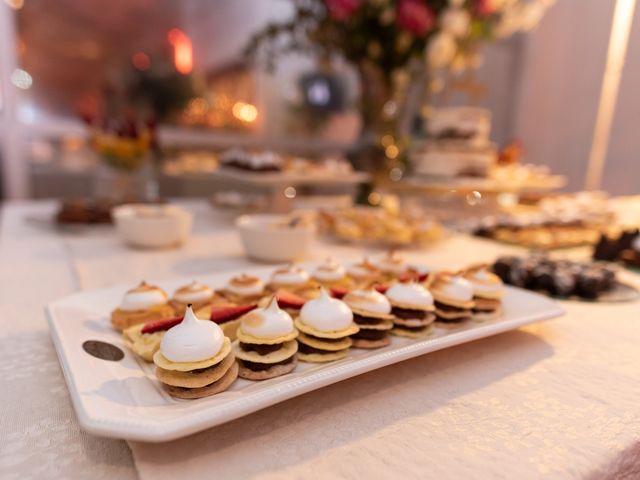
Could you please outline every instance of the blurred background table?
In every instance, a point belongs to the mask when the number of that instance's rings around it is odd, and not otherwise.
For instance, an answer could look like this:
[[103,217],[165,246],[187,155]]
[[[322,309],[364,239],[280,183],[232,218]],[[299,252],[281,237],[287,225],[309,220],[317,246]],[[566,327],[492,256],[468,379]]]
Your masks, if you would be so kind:
[[[87,228],[73,232],[56,230],[42,221],[55,213],[54,202],[9,202],[3,206],[0,245],[0,314],[0,363],[2,367],[0,477],[5,479],[54,477],[65,478],[208,478],[214,470],[220,478],[301,478],[312,472],[319,478],[379,478],[394,474],[409,478],[584,478],[602,478],[614,471],[616,462],[633,458],[633,447],[638,448],[640,378],[638,304],[595,304],[563,302],[568,314],[560,319],[407,361],[313,392],[191,437],[160,446],[93,437],[80,431],[45,323],[44,304],[80,289],[93,289],[117,283],[134,284],[142,278],[156,279],[251,267],[232,228],[232,217],[202,202],[188,201],[180,203],[196,214],[192,238],[182,249],[157,251],[131,250],[121,244],[110,227]],[[459,268],[470,262],[493,260],[497,255],[524,250],[457,234],[427,251],[406,250],[405,256],[439,267]],[[359,258],[363,251],[348,246],[318,243],[313,257]],[[626,272],[625,279],[640,285],[640,276]]]

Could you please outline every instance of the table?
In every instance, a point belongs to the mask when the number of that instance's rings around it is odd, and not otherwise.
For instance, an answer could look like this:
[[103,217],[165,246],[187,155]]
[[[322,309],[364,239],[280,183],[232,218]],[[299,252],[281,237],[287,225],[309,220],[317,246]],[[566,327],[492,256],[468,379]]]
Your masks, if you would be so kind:
[[[3,385],[0,395],[0,478],[143,478],[210,477],[213,468],[218,478],[384,478],[392,475],[409,478],[602,478],[620,468],[640,470],[640,341],[640,305],[563,302],[568,314],[560,319],[403,362],[291,400],[186,439],[156,446],[94,437],[79,430],[48,333],[42,308],[47,302],[80,289],[99,288],[116,282],[134,284],[142,278],[157,279],[251,266],[243,256],[228,215],[196,202],[184,204],[196,213],[194,236],[183,249],[154,252],[126,249],[109,228],[101,227],[81,233],[59,233],[43,223],[56,207],[51,202],[5,203],[0,230],[0,368]],[[423,253],[406,252],[438,267],[458,267],[472,261],[489,261],[498,254],[520,250],[465,236],[455,236]],[[320,243],[314,251],[320,259],[329,253],[338,257],[361,254],[350,247]],[[640,284],[640,276],[626,273],[627,280]]]

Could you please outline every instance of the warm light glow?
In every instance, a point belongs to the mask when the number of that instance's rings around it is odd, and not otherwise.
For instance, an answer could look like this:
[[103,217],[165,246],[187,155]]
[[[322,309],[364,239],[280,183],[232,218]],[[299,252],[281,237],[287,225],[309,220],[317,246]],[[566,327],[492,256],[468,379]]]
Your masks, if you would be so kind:
[[30,74],[24,70],[20,69],[15,69],[11,75],[10,79],[11,79],[12,84],[19,88],[24,90],[28,89],[32,86],[33,80]]
[[141,71],[145,71],[149,69],[151,65],[151,61],[149,56],[145,53],[140,51],[133,54],[131,61],[135,68]]
[[368,200],[369,204],[374,205],[374,206],[379,205],[382,199],[382,198],[381,194],[375,191],[372,191],[368,196]]
[[290,186],[288,187],[286,187],[284,191],[284,196],[289,199],[292,199],[296,197],[297,193],[296,189],[294,187]]
[[633,19],[636,0],[617,0],[615,6],[602,85],[596,122],[588,164],[585,182],[586,189],[596,190],[600,187],[616,105],[627,49]]
[[11,8],[15,10],[17,10],[21,9],[24,5],[24,0],[4,0],[7,5]]
[[397,146],[392,144],[392,145],[387,146],[385,150],[385,154],[388,158],[393,159],[394,159],[398,156],[399,152],[399,150]]
[[238,119],[244,122],[250,123],[255,121],[258,115],[258,110],[254,105],[241,102],[236,102],[232,108],[232,114]]
[[381,144],[385,147],[386,147],[394,143],[394,138],[392,135],[388,134],[385,135],[381,137]]
[[193,51],[191,39],[182,31],[180,29],[174,28],[169,31],[168,36],[169,43],[173,46],[174,52],[174,62],[176,70],[180,73],[185,74],[189,74],[193,68]]

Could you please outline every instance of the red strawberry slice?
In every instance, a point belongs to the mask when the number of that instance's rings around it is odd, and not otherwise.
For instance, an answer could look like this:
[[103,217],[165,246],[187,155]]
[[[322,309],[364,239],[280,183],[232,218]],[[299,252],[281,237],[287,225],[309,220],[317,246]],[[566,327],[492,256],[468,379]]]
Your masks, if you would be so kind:
[[430,273],[420,273],[413,271],[409,272],[407,272],[402,274],[398,278],[400,282],[405,283],[410,281],[414,281],[423,282],[428,278],[429,274]]
[[275,295],[280,308],[299,309],[308,301],[304,298],[286,291],[284,290],[278,290]]
[[338,299],[341,299],[350,291],[346,288],[342,287],[332,287],[331,286],[330,291],[331,296]]
[[231,305],[213,306],[210,319],[219,325],[236,319],[257,308],[257,304],[252,304],[248,305]]
[[376,284],[374,287],[374,289],[378,292],[383,294],[388,290],[389,286],[385,284]]
[[176,318],[165,319],[154,321],[149,322],[145,324],[141,332],[143,334],[151,334],[160,331],[165,331],[182,322],[183,317],[174,317]]

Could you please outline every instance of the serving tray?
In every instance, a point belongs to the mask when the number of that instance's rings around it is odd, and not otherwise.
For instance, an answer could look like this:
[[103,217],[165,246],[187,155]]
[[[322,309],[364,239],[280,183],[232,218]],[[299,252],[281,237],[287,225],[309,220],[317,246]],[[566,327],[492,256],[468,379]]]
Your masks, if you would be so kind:
[[[323,364],[307,364],[300,362],[294,372],[281,377],[259,382],[238,379],[229,390],[213,396],[196,400],[182,400],[169,397],[155,377],[153,365],[141,360],[125,347],[120,335],[111,328],[108,314],[119,302],[122,295],[130,286],[121,286],[77,293],[49,304],[46,310],[52,337],[80,425],[89,432],[97,435],[141,441],[158,442],[173,440],[226,422],[288,399],[360,374],[420,355],[507,331],[526,325],[562,315],[564,310],[550,299],[538,294],[508,286],[503,302],[503,314],[500,319],[480,323],[471,321],[454,328],[435,328],[433,335],[423,341],[392,336],[391,345],[377,350],[351,350],[344,360]],[[88,340],[102,341],[121,347],[125,356],[117,361],[102,360],[88,354],[81,345]],[[225,272],[196,278],[213,287],[224,285],[230,277],[240,272]],[[154,282],[169,293],[193,279],[182,279]],[[250,272],[266,279],[274,268],[258,268]]]

